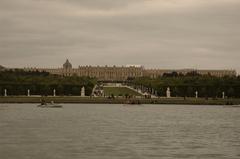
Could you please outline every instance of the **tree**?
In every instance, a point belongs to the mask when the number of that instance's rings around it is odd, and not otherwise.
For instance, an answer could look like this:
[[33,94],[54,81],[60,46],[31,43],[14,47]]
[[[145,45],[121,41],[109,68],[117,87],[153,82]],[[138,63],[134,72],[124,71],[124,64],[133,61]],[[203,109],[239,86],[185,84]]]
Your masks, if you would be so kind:
[[71,93],[72,91],[72,95],[80,95],[80,91],[81,91],[79,87],[75,86],[73,86],[72,89]]
[[228,97],[234,97],[235,92],[233,88],[229,88],[227,92]]
[[192,87],[190,86],[188,86],[187,89],[187,96],[189,97],[193,97],[194,95],[194,91]]

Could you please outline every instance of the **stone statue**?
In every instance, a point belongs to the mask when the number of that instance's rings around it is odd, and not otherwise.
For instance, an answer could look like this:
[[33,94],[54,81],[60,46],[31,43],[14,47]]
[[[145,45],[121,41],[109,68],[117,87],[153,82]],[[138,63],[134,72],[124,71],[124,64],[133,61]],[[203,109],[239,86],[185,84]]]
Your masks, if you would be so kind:
[[168,86],[166,93],[167,98],[170,98],[171,96],[171,92],[169,87]]
[[156,89],[155,94],[155,96],[158,96],[158,93]]
[[152,93],[154,96],[155,92],[155,91],[152,87]]
[[222,92],[222,99],[225,99],[225,92]]
[[85,97],[85,88],[84,85],[81,89],[81,97]]
[[8,90],[4,89],[4,94],[5,98],[7,95],[7,91]]
[[195,94],[195,98],[198,98],[198,91],[196,91]]
[[27,92],[27,96],[30,96],[30,90],[28,88]]
[[54,88],[53,93],[54,98],[56,95],[56,90]]

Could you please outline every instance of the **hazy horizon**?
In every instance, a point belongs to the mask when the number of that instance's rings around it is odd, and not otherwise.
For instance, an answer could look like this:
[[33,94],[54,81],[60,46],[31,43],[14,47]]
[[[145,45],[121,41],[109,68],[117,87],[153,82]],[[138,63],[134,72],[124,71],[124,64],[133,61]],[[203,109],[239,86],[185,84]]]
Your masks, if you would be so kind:
[[129,64],[138,65],[142,65],[146,68],[173,69],[183,69],[187,68],[198,69],[234,69],[240,73],[240,67],[239,63],[240,55],[240,29],[240,1],[236,0],[164,0],[123,0],[119,1],[105,0],[95,0],[95,1],[83,0],[0,0],[0,65],[7,67],[21,68],[24,67],[61,67],[65,60],[69,59],[73,66],[83,65],[102,66],[109,65],[124,66]]
[[[155,66],[156,67],[147,67],[143,65],[137,64],[118,65],[113,64],[111,65],[95,65],[93,64],[79,65],[71,63],[71,61],[68,61],[72,64],[73,68],[77,68],[81,66],[85,66],[98,67],[115,67],[113,66],[120,67],[127,67],[132,66],[139,67],[143,67],[147,69],[169,69],[176,70],[187,69],[204,70],[212,70],[208,68],[195,68],[193,67],[189,68],[191,67],[185,68],[163,68]],[[65,62],[61,64],[58,66],[40,66],[42,65],[36,66],[37,65],[33,66],[28,65],[26,66],[22,66],[16,67],[6,66],[0,65],[1,66],[5,67],[6,68],[14,69],[21,68],[36,68],[34,67],[39,68],[62,68],[64,63],[66,62],[65,60]],[[233,69],[221,68],[223,69],[219,69],[215,68],[217,69],[211,69],[214,70],[234,70],[238,71],[237,70],[232,68]]]

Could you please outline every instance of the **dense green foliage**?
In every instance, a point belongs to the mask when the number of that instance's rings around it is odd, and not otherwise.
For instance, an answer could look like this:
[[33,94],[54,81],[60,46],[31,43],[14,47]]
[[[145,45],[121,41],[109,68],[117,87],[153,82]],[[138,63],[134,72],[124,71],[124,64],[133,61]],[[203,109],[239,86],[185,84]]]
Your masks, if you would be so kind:
[[167,87],[170,87],[172,95],[172,96],[185,97],[193,97],[195,96],[195,92],[198,91],[199,98],[200,97],[207,97],[218,98],[222,97],[222,92],[225,92],[225,95],[229,97],[233,97],[238,98],[240,97],[240,76],[236,77],[223,77],[221,78],[208,75],[202,76],[195,73],[190,73],[186,75],[180,75],[176,73],[172,73],[170,74],[164,74],[164,76],[153,79],[145,77],[140,78],[136,79],[130,81],[135,87],[142,88],[149,91],[155,90],[159,96],[166,96],[166,91]]
[[83,86],[85,87],[86,95],[90,95],[94,86],[96,82],[96,80],[88,77],[79,77],[75,76],[69,77],[65,77],[54,75],[50,75],[49,73],[45,72],[25,72],[21,70],[9,70],[7,71],[0,71],[0,95],[4,95],[4,89],[7,89],[8,95],[25,95],[27,94],[27,90],[30,89],[32,95],[53,95],[53,91],[55,88],[57,96],[58,95],[80,95],[81,91],[81,89]]
[[3,70],[4,68],[4,67],[0,65],[0,70]]

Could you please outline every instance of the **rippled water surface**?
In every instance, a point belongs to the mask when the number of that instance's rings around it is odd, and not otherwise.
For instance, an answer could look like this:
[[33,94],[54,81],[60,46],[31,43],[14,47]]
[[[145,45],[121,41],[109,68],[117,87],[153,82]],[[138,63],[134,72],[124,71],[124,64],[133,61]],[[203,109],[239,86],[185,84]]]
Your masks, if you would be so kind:
[[195,106],[153,105],[133,106],[109,105],[65,104],[63,108],[38,108],[32,104],[0,104],[0,158],[3,159],[116,159],[178,159],[182,158],[199,159],[240,159],[240,108],[229,108],[218,106]]

